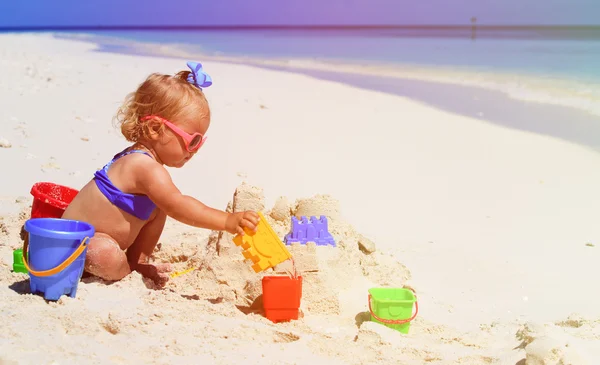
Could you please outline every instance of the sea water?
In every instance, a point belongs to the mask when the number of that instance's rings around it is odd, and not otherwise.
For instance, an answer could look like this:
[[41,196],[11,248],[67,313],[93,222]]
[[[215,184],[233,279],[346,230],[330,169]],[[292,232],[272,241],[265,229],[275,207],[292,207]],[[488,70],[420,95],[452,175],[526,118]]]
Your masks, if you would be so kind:
[[[358,66],[364,71],[449,82],[455,82],[501,90],[517,98],[564,105],[600,115],[600,27],[574,28],[475,28],[397,28],[291,29],[145,30],[113,30],[88,32],[85,36],[99,43],[103,51],[182,57],[195,57],[201,61],[204,57],[247,60],[256,63],[267,60],[283,62],[286,67],[305,67],[309,61],[312,68],[341,69],[333,64],[346,66],[346,71]],[[61,33],[58,37],[84,37],[80,34]]]

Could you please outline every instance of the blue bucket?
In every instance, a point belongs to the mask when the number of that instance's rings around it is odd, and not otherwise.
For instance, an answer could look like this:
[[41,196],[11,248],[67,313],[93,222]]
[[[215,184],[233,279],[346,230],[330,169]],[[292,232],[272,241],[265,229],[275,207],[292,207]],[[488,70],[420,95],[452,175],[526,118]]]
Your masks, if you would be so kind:
[[29,272],[31,293],[42,292],[46,300],[58,300],[63,294],[75,298],[78,284],[83,272],[88,241],[95,233],[94,227],[86,222],[54,218],[34,218],[25,222],[25,229],[29,234],[29,239],[25,241],[23,251],[24,258],[23,262]]

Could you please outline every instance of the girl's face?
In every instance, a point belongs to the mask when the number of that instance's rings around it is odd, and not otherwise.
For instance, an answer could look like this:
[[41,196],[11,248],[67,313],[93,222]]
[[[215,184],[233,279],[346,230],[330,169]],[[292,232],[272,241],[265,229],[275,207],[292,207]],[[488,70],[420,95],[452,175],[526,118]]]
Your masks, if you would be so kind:
[[179,120],[174,119],[170,121],[159,118],[164,125],[163,132],[160,136],[155,146],[155,150],[162,162],[167,166],[179,168],[185,165],[197,152],[204,142],[206,133],[209,126],[209,121],[205,119],[203,120],[195,120],[191,119]]

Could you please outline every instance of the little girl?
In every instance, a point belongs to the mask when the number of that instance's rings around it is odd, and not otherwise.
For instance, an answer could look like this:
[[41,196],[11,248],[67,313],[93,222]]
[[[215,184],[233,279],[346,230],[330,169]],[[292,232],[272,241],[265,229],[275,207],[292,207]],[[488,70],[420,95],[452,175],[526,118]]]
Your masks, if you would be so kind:
[[212,80],[199,63],[187,62],[190,71],[182,71],[173,76],[153,73],[126,100],[117,115],[123,136],[134,144],[118,154],[86,184],[65,211],[63,218],[88,222],[96,228],[96,234],[89,242],[85,265],[86,272],[107,280],[120,280],[134,270],[162,286],[169,280],[170,264],[150,265],[147,261],[155,247],[163,230],[167,215],[187,225],[214,230],[226,231],[233,234],[244,234],[244,227],[255,231],[259,218],[255,211],[229,213],[211,208],[192,197],[183,195],[174,184],[164,165],[172,167],[182,167],[195,155],[205,141],[210,122],[210,108],[201,88],[212,86]]

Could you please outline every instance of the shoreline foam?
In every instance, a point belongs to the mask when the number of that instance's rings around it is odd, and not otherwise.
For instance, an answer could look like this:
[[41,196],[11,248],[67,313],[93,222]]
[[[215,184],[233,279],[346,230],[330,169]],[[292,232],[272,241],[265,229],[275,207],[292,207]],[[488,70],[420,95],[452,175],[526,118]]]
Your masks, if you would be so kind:
[[305,59],[281,57],[277,59],[262,58],[247,56],[229,56],[206,53],[198,46],[172,43],[166,44],[128,40],[123,38],[77,33],[54,33],[59,38],[82,40],[96,44],[99,51],[138,55],[183,58],[200,58],[213,61],[256,66],[275,67],[288,72],[305,71],[323,71],[342,74],[359,74],[365,76],[392,77],[402,79],[409,79],[476,87],[503,92],[513,99],[571,107],[600,117],[600,81],[587,81],[565,76],[544,76],[530,73],[492,70],[468,66],[425,66],[413,64],[368,61],[369,65],[361,61],[321,59]]

